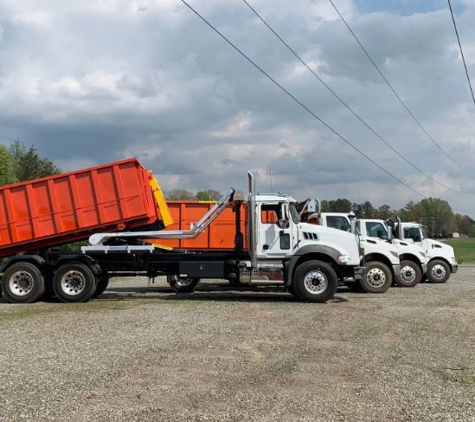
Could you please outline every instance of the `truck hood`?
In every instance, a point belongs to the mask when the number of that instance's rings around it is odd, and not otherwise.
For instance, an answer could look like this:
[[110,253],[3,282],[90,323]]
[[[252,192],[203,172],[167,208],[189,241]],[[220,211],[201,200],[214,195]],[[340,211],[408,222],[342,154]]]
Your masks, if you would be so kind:
[[431,239],[425,238],[427,239],[423,239],[422,243],[429,257],[440,255],[445,257],[449,259],[455,256],[454,250],[451,246],[441,242]]
[[[351,262],[347,265],[359,265],[360,260],[359,245],[359,240],[357,236],[349,232],[345,232],[340,230],[323,226],[305,223],[300,223],[299,225],[303,238],[299,240],[301,241],[301,247],[309,245],[322,243],[339,251],[343,255],[351,256]],[[317,235],[314,237],[311,235]]]

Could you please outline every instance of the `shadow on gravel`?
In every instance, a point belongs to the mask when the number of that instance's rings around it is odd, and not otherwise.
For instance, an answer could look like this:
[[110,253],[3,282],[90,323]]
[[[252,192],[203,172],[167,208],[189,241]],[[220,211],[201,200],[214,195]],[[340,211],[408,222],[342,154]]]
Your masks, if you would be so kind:
[[[200,301],[261,303],[266,302],[270,303],[283,302],[294,302],[301,303],[298,299],[286,292],[259,290],[238,290],[234,288],[223,290],[223,288],[214,288],[198,289],[193,293],[186,293],[176,294],[173,290],[166,288],[132,288],[123,287],[107,290],[99,297],[95,300],[119,301],[142,300],[151,300],[155,299],[169,301]],[[349,302],[344,297],[335,296],[333,300],[328,302],[332,303]],[[151,293],[159,293],[164,295],[159,297],[143,296],[134,295],[134,293],[144,294]]]

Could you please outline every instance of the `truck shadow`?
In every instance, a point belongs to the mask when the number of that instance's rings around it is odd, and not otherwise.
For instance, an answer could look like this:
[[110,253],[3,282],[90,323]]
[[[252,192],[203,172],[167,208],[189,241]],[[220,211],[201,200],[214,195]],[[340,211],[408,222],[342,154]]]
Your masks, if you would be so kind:
[[[196,289],[194,293],[185,293],[177,294],[172,289],[164,287],[150,287],[134,288],[124,287],[108,289],[100,296],[96,300],[118,301],[147,300],[186,301],[205,301],[228,302],[241,302],[258,303],[267,302],[271,303],[282,302],[300,302],[297,298],[284,291],[264,289],[241,290],[231,287],[225,289],[221,286],[215,288],[209,287]],[[339,296],[335,296],[329,303],[349,302],[346,298]]]

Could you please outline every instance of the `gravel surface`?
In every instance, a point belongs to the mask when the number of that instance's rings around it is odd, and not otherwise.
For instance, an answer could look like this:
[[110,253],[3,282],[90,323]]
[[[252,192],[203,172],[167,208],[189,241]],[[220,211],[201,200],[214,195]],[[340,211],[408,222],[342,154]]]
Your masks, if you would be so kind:
[[353,421],[464,421],[475,421],[475,267],[463,267],[446,285],[423,284],[411,289],[393,288],[384,295],[356,293],[341,289],[334,301],[325,305],[300,303],[287,293],[258,289],[253,292],[221,291],[211,284],[205,284],[193,295],[176,296],[163,283],[149,288],[145,279],[113,282],[100,298],[84,304],[63,304],[54,301],[29,305],[12,305],[0,301],[0,421]]

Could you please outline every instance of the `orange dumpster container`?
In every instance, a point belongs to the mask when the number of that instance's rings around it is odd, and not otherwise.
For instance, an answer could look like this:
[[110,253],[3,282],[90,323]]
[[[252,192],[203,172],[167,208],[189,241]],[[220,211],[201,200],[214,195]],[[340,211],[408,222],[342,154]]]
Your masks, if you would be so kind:
[[[184,239],[176,240],[160,239],[153,243],[169,247],[192,250],[196,249],[205,250],[232,250],[235,246],[235,237],[236,229],[235,214],[229,205],[200,235],[194,239]],[[168,200],[167,204],[173,218],[174,224],[167,227],[167,230],[188,230],[202,218],[214,205],[215,201],[177,200]],[[244,206],[241,211],[241,230],[244,236],[244,248],[247,248],[246,231],[246,211]]]
[[0,187],[0,256],[6,256],[25,251],[33,251],[76,241],[86,240],[93,232],[127,230],[146,226],[156,223],[160,223],[161,217],[151,184],[153,177],[149,171],[143,168],[136,158],[125,160],[35,180]]

